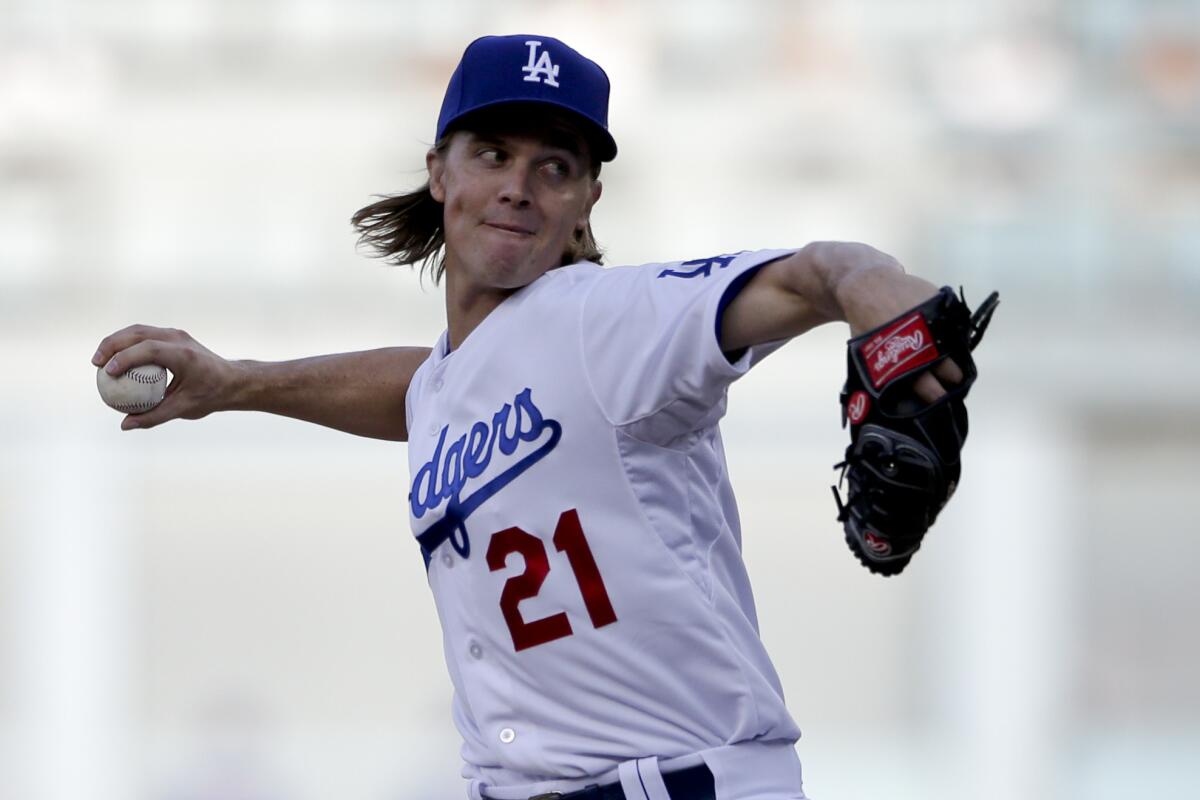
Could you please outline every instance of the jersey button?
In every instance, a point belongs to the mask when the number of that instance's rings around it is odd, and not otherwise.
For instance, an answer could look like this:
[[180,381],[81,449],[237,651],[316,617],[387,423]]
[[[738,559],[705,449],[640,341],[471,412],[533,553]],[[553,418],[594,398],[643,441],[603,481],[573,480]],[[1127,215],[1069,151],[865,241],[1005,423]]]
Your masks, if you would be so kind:
[[443,386],[443,380],[439,377],[433,381],[432,387],[435,392],[440,391]]
[[442,561],[444,565],[448,568],[452,568],[454,565],[454,558],[449,552],[445,552],[442,557]]
[[515,740],[516,734],[514,730],[506,727],[500,731],[499,738],[502,743],[509,744]]
[[469,645],[468,651],[472,658],[478,660],[483,657],[483,650],[480,644],[476,641],[472,640]]

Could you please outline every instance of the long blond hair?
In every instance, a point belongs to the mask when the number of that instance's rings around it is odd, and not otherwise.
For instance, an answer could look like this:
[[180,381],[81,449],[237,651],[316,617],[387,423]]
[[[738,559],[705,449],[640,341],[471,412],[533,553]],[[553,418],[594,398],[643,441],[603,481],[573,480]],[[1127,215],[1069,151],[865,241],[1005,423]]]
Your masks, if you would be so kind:
[[[444,205],[433,199],[428,180],[421,187],[411,192],[393,195],[378,195],[381,199],[356,211],[351,218],[351,224],[359,232],[358,245],[368,247],[370,255],[396,265],[420,265],[421,274],[429,268],[435,285],[440,282],[445,270]],[[581,230],[576,230],[562,256],[560,267],[585,260],[603,264],[603,252],[596,241],[590,222]],[[432,148],[442,157],[446,154],[453,134],[450,130]],[[598,179],[601,163],[592,156],[590,169],[592,180]]]

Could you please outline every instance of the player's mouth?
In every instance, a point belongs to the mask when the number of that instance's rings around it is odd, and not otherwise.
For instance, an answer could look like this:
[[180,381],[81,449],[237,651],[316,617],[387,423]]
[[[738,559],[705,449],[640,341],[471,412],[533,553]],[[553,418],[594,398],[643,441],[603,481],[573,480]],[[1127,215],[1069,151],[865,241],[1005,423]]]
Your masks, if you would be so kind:
[[524,236],[531,236],[535,233],[531,230],[517,225],[495,222],[483,222],[485,226],[509,233]]

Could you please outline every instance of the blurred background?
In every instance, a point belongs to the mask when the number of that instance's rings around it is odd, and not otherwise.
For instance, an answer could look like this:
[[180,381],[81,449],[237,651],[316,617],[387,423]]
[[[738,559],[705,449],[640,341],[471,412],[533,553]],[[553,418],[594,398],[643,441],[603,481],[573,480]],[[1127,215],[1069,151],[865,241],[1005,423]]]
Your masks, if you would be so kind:
[[763,632],[798,723],[807,791],[814,799],[1200,797],[1200,649],[1195,564],[1198,500],[1200,233],[1200,3],[1195,0],[923,0],[594,2],[337,0],[0,0],[0,560],[0,798],[10,800],[438,800],[465,796],[435,609],[406,520],[406,448],[264,415],[230,414],[126,433],[96,395],[90,357],[102,336],[134,322],[182,328],[227,358],[281,359],[398,344],[431,344],[445,325],[441,294],[429,282],[356,253],[348,216],[375,196],[419,185],[444,86],[466,43],[481,33],[540,33],[561,37],[605,67],[613,81],[611,127],[621,149],[592,220],[610,264],[642,263],[827,239],[868,241],[935,282],[963,285],[972,304],[996,288],[1004,300],[983,348],[963,484],[907,572],[889,581],[867,574],[845,548],[828,491],[844,442],[837,410],[846,329],[829,325],[791,343],[734,386],[724,432]]

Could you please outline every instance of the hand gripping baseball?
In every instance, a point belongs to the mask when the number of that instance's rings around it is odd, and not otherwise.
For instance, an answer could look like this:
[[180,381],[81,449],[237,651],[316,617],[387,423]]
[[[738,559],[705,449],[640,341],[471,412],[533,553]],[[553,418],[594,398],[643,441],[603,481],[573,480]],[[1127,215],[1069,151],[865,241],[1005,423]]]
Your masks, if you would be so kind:
[[[836,465],[849,489],[844,503],[836,487],[832,489],[849,548],[870,571],[886,576],[900,573],[920,547],[924,535],[955,490],[961,474],[960,454],[967,435],[966,395],[978,374],[971,353],[980,341],[999,300],[994,291],[974,313],[946,286],[937,295],[882,325],[848,341],[848,377],[841,396],[843,426],[849,423],[851,439],[843,461]],[[962,370],[964,379],[931,404],[920,400],[912,388],[918,377],[950,359]]]
[[215,411],[228,408],[237,373],[236,367],[200,344],[184,331],[143,325],[133,325],[109,335],[101,341],[91,362],[96,366],[104,365],[105,372],[114,377],[143,364],[157,364],[167,368],[173,375],[162,402],[146,412],[129,414],[122,420],[121,429],[150,428],[175,418],[200,419]]

